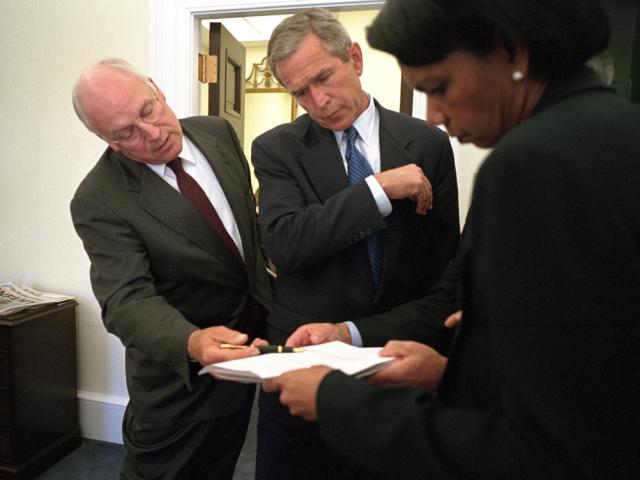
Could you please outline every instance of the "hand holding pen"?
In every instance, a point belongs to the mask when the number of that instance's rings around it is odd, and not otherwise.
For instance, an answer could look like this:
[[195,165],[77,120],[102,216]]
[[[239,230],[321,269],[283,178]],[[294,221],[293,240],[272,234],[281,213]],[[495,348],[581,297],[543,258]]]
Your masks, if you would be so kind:
[[[204,366],[211,364],[250,356],[259,355],[260,351],[256,348],[232,349],[221,349],[219,345],[224,344],[243,345],[250,341],[248,335],[238,331],[230,329],[224,326],[215,326],[196,330],[189,336],[187,344],[187,352],[189,359],[197,362]],[[254,345],[267,345],[267,341],[260,339],[253,339]]]
[[238,349],[255,348],[262,354],[273,353],[295,353],[304,351],[304,349],[300,347],[293,347],[278,345],[259,344],[243,345],[224,343],[219,345],[221,349],[230,349],[234,350]]

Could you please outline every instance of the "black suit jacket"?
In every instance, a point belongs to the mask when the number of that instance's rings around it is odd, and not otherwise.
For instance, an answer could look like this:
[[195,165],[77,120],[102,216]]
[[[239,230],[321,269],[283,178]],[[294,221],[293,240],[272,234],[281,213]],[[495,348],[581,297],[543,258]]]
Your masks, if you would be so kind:
[[[319,126],[306,114],[290,124],[282,125],[260,136],[253,142],[252,159],[260,185],[260,222],[267,252],[277,268],[275,303],[268,320],[276,333],[272,340],[283,341],[297,326],[314,321],[337,322],[382,312],[407,301],[424,296],[440,277],[448,261],[455,252],[459,236],[459,220],[455,167],[449,141],[444,133],[422,121],[377,106],[380,116],[380,150],[382,171],[412,163],[421,167],[433,185],[434,207],[425,217],[415,214],[415,204],[408,200],[392,201],[393,211],[386,219],[381,217],[368,186],[363,181],[350,186],[333,132]],[[376,291],[371,280],[365,238],[375,232],[382,232],[384,252],[382,279]]]
[[248,166],[235,134],[227,122],[215,117],[194,117],[180,121],[183,131],[197,146],[209,161],[224,191],[234,215],[242,240],[246,266],[242,265],[192,204],[146,166],[108,149],[80,185],[71,203],[73,222],[91,261],[91,281],[108,331],[116,335],[126,347],[126,374],[131,408],[139,420],[154,423],[175,423],[213,418],[234,412],[240,407],[249,387],[244,385],[217,381],[210,376],[197,376],[199,365],[188,360],[186,350],[188,337],[196,329],[220,324],[252,334],[257,327],[248,320],[245,309],[250,296],[267,308],[271,303],[271,294],[255,219],[255,207]]
[[324,379],[317,394],[322,435],[336,451],[388,478],[534,478],[640,478],[640,232],[639,190],[640,180],[640,107],[628,103],[600,84],[593,73],[585,70],[570,79],[549,86],[532,117],[503,137],[480,170],[466,227],[470,247],[461,263],[464,317],[437,398],[412,390],[379,390],[335,372]]

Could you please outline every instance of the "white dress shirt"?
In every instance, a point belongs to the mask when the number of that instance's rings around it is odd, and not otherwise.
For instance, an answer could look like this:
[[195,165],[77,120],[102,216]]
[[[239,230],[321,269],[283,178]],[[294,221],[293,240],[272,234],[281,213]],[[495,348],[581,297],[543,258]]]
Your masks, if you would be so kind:
[[[183,168],[201,187],[213,205],[225,228],[233,240],[244,260],[242,244],[238,228],[227,199],[218,180],[209,163],[200,150],[183,134],[182,139],[183,146],[180,156]],[[147,164],[148,167],[172,187],[179,192],[176,176],[172,169],[165,164]]]
[[[381,162],[379,132],[379,126],[380,122],[379,115],[371,95],[366,94],[369,100],[369,104],[366,110],[354,121],[353,125],[357,130],[359,135],[356,141],[356,147],[364,156],[371,166],[374,174],[380,173],[381,169]],[[380,214],[384,217],[388,216],[392,210],[391,202],[378,182],[372,174],[365,179],[378,207]],[[344,135],[344,131],[335,131],[334,135],[342,157],[345,172],[348,172],[346,157],[346,153],[347,141]]]
[[[381,161],[379,131],[380,118],[371,95],[366,94],[369,100],[369,104],[366,110],[354,121],[353,125],[357,130],[359,135],[355,142],[356,146],[370,164],[374,174],[380,173],[381,169]],[[390,201],[383,189],[373,175],[369,175],[365,180],[373,196],[382,217],[388,216],[392,211],[392,206]],[[338,144],[346,173],[348,169],[346,158],[347,141],[343,131],[336,131],[334,135]],[[361,334],[353,322],[347,320],[345,324],[349,330],[353,345],[358,346],[363,346]]]

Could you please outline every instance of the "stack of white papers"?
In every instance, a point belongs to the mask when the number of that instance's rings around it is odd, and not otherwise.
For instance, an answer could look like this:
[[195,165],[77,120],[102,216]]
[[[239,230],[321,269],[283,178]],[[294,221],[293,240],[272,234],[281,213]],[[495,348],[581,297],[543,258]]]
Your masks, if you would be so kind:
[[337,341],[322,344],[304,347],[304,351],[295,353],[277,353],[265,354],[234,360],[209,365],[200,370],[199,374],[211,373],[220,379],[230,380],[245,383],[259,383],[270,378],[276,377],[288,371],[319,365],[324,365],[339,370],[348,375],[363,377],[376,372],[393,361],[395,357],[379,357],[380,347],[359,348]]

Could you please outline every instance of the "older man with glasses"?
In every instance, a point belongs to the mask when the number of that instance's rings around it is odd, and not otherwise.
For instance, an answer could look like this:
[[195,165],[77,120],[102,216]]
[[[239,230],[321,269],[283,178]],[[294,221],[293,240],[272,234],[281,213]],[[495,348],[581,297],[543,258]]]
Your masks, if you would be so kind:
[[254,396],[253,387],[196,375],[202,365],[259,353],[256,349],[220,350],[219,343],[244,344],[259,337],[265,313],[271,302],[271,290],[256,224],[255,206],[248,165],[231,125],[217,117],[195,117],[178,120],[158,86],[121,59],[107,59],[88,68],[80,75],[73,89],[73,106],[84,125],[108,144],[106,151],[81,183],[71,203],[72,219],[91,261],[91,281],[107,330],[117,336],[126,348],[126,374],[130,400],[123,420],[123,436],[126,452],[120,475],[126,479],[231,479],[243,443]]

